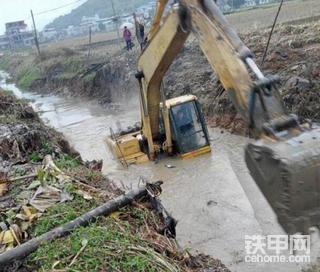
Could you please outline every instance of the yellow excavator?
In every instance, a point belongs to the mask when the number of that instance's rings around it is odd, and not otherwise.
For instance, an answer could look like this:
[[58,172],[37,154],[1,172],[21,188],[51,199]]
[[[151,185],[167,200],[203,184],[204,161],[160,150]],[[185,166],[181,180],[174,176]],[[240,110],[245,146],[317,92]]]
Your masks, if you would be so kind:
[[210,151],[209,137],[201,107],[195,96],[187,95],[166,100],[164,96],[162,80],[172,62],[183,47],[186,40],[191,33],[196,37],[203,52],[235,106],[258,140],[245,147],[245,160],[253,178],[278,216],[278,221],[288,233],[307,232],[310,227],[320,224],[320,129],[309,123],[301,124],[297,116],[286,113],[278,89],[279,80],[276,76],[266,77],[255,63],[252,54],[228,23],[213,0],[178,0],[171,6],[168,13],[164,15],[168,0],[158,0],[156,12],[146,43],[138,62],[138,71],[136,75],[140,88],[140,102],[142,126],[130,131],[112,133],[106,141],[117,158],[129,164],[155,159],[158,153],[177,154],[183,158],[190,158]]

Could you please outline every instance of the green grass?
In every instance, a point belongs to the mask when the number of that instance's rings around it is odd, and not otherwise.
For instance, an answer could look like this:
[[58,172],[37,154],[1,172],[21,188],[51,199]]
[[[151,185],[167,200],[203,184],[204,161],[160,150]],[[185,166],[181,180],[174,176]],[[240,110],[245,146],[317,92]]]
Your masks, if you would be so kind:
[[38,162],[42,160],[42,157],[38,152],[34,151],[28,156],[28,161],[34,162]]
[[47,232],[56,227],[66,223],[76,218],[81,215],[97,206],[97,202],[93,200],[90,201],[86,200],[79,196],[75,196],[74,200],[71,202],[69,202],[58,204],[47,210],[45,214],[38,220],[32,232],[32,236],[38,236]]
[[65,154],[61,155],[60,156],[55,162],[56,166],[62,170],[70,169],[71,168],[75,168],[81,165],[80,160],[77,158],[73,158],[72,156]]
[[[38,162],[42,161],[45,155],[49,155],[53,153],[54,152],[54,148],[50,142],[44,140],[39,150],[38,151],[34,151],[28,156],[28,160],[32,162]],[[68,157],[70,157],[70,161],[71,159],[72,158],[68,155],[61,155],[61,158]]]
[[24,67],[18,70],[16,77],[17,77],[17,85],[22,88],[26,89],[30,88],[35,81],[42,78],[42,75],[40,71],[37,67],[33,66],[27,66],[29,67]]
[[2,95],[13,96],[14,96],[14,94],[12,90],[6,89],[0,89],[0,93],[2,93]]
[[80,59],[72,58],[68,58],[62,63],[64,70],[64,71],[69,72],[78,73],[83,67],[83,63]]
[[1,70],[5,70],[5,71],[9,70],[11,63],[11,59],[10,55],[6,55],[8,54],[4,55],[4,56],[0,58],[0,68]]
[[83,80],[86,82],[92,82],[96,76],[96,74],[97,73],[93,72],[88,74],[84,77],[83,76]]
[[76,75],[76,73],[72,72],[65,72],[61,73],[56,76],[55,75],[55,79],[63,81],[64,80],[69,80],[73,79]]
[[27,56],[22,56],[15,54],[8,54],[0,58],[0,69],[11,72],[13,74],[18,86],[25,89],[29,89],[35,81],[44,78],[47,74],[48,69],[54,65],[58,64],[62,64],[62,71],[53,77],[59,80],[69,80],[75,77],[78,73],[82,71],[84,67],[83,60],[79,57],[69,57],[53,56],[41,62],[37,61],[37,60],[32,53]]
[[[152,271],[178,271],[177,266],[164,255],[155,251],[151,242],[146,240],[141,237],[140,229],[149,215],[150,217],[150,211],[144,209],[130,208],[125,208],[121,210],[121,214],[124,215],[124,219],[112,217],[100,217],[96,222],[91,224],[87,227],[80,227],[76,229],[67,237],[43,244],[28,260],[28,265],[32,267],[36,266],[40,268],[38,271],[47,271],[52,269],[53,264],[56,264],[55,269],[65,269],[65,271],[133,271],[137,272]],[[79,198],[77,198],[70,204],[60,204],[50,209],[45,215],[41,217],[34,230],[33,235],[39,235],[58,225],[68,222],[83,213],[88,208],[93,206],[92,203],[87,203]],[[73,259],[83,246],[85,241],[87,244],[84,249],[77,258],[72,266],[70,266]]]
[[42,148],[41,148],[43,153],[46,154],[51,154],[54,150],[50,142],[46,141],[43,141],[42,144]]
[[82,164],[80,158],[77,157],[75,158],[69,155],[65,154],[64,155],[60,155],[60,157],[55,160],[55,163],[58,168],[62,170],[66,173],[71,176],[78,177],[83,180],[84,180],[89,184],[93,185],[93,186],[97,185],[98,187],[101,182],[105,183],[106,179],[100,171],[93,170],[88,168]]
[[72,79],[80,73],[83,69],[83,61],[77,58],[66,58],[66,60],[61,60],[62,67],[62,71],[64,71],[55,76],[56,79],[63,80],[68,80]]

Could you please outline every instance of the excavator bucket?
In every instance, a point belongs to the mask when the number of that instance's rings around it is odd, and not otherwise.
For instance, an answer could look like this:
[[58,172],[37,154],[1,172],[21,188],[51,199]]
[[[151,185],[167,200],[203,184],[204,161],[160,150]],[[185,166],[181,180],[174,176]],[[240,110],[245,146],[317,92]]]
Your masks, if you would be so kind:
[[248,145],[245,152],[246,162],[253,178],[276,213],[279,222],[286,232],[290,234],[297,233],[308,233],[310,227],[320,225],[320,128],[315,128],[303,132],[296,136],[285,140],[272,142],[264,140],[260,140]]

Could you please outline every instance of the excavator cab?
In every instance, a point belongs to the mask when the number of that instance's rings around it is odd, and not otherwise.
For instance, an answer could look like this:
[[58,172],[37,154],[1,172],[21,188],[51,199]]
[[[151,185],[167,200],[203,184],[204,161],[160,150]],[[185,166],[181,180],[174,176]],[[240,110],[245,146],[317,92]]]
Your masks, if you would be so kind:
[[[175,153],[177,153],[183,158],[188,158],[196,156],[205,153],[210,152],[210,147],[208,131],[206,125],[202,112],[200,103],[197,100],[195,96],[191,95],[170,99],[166,101],[166,105],[169,110],[169,116],[171,129],[173,149]],[[176,104],[178,100],[180,103]],[[181,104],[181,100],[183,101]]]
[[[170,155],[174,154],[179,156],[183,159],[192,158],[211,151],[208,132],[204,117],[199,103],[196,96],[192,95],[186,95],[166,100],[159,105],[159,134],[154,139],[154,146],[157,154],[163,152]],[[148,147],[148,139],[144,136],[143,129],[137,128],[110,134],[106,141],[111,151],[117,159],[126,164],[140,163],[145,162],[151,159],[150,150]]]

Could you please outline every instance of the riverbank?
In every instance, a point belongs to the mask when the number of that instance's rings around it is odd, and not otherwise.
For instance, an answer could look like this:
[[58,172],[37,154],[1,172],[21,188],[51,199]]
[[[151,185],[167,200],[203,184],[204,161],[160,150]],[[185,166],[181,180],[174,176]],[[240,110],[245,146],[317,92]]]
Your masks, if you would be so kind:
[[134,68],[127,66],[130,56],[123,54],[113,58],[100,49],[92,52],[92,56],[88,59],[87,52],[80,49],[71,49],[63,47],[47,50],[43,50],[40,57],[31,52],[27,52],[9,53],[0,58],[0,69],[7,71],[12,76],[12,80],[22,89],[29,89],[43,93],[60,94],[66,96],[95,98],[103,105],[110,106],[110,104],[123,99],[126,95],[131,94],[136,90],[135,81],[128,79],[134,77]]
[[[0,105],[1,179],[7,181],[0,186],[1,234],[0,253],[67,222],[119,195],[123,192],[115,187],[112,181],[101,174],[101,162],[83,162],[79,154],[72,149],[62,135],[45,126],[36,114],[25,101],[16,99],[10,93],[0,90]],[[161,231],[165,225],[162,217],[155,211],[151,207],[148,199],[143,199],[132,206],[124,208],[108,217],[99,217],[97,221],[86,227],[79,228],[72,232],[70,236],[50,242],[44,244],[24,261],[18,261],[5,268],[1,267],[0,271],[47,271],[51,269],[68,269],[80,271],[95,271],[105,269],[110,269],[124,271],[203,271],[208,268],[217,269],[214,271],[229,271],[221,262],[208,256],[200,255],[194,257],[179,248],[174,239],[161,235]],[[61,172],[46,169],[52,162]],[[114,256],[113,252],[119,252]]]
[[[132,52],[121,51],[106,54],[107,48],[98,47],[93,49],[89,60],[86,50],[81,49],[56,48],[48,51],[44,50],[41,58],[30,52],[8,54],[0,58],[0,68],[5,70],[12,74],[13,80],[22,88],[35,90],[42,93],[60,94],[64,96],[85,97],[96,100],[105,107],[116,109],[118,104],[130,97],[137,99],[138,86],[134,76],[136,69],[139,52],[137,48]],[[319,74],[320,75],[319,52],[320,41],[318,35],[320,27],[320,23],[315,21],[302,24],[290,25],[291,24],[280,25],[276,28],[269,47],[269,51],[262,68],[266,75],[271,74],[278,74],[281,79],[281,86],[280,91],[285,105],[289,112],[295,113],[303,119],[309,119],[320,122],[319,107],[320,97],[316,94],[320,86]],[[183,50],[171,66],[164,81],[166,96],[169,98],[189,93],[196,95],[202,104],[204,112],[210,125],[225,128],[232,132],[243,134],[247,134],[247,127],[235,110],[227,93],[223,89],[192,35]],[[249,32],[241,35],[244,42],[255,54],[257,63],[261,62],[270,29],[266,28]]]

